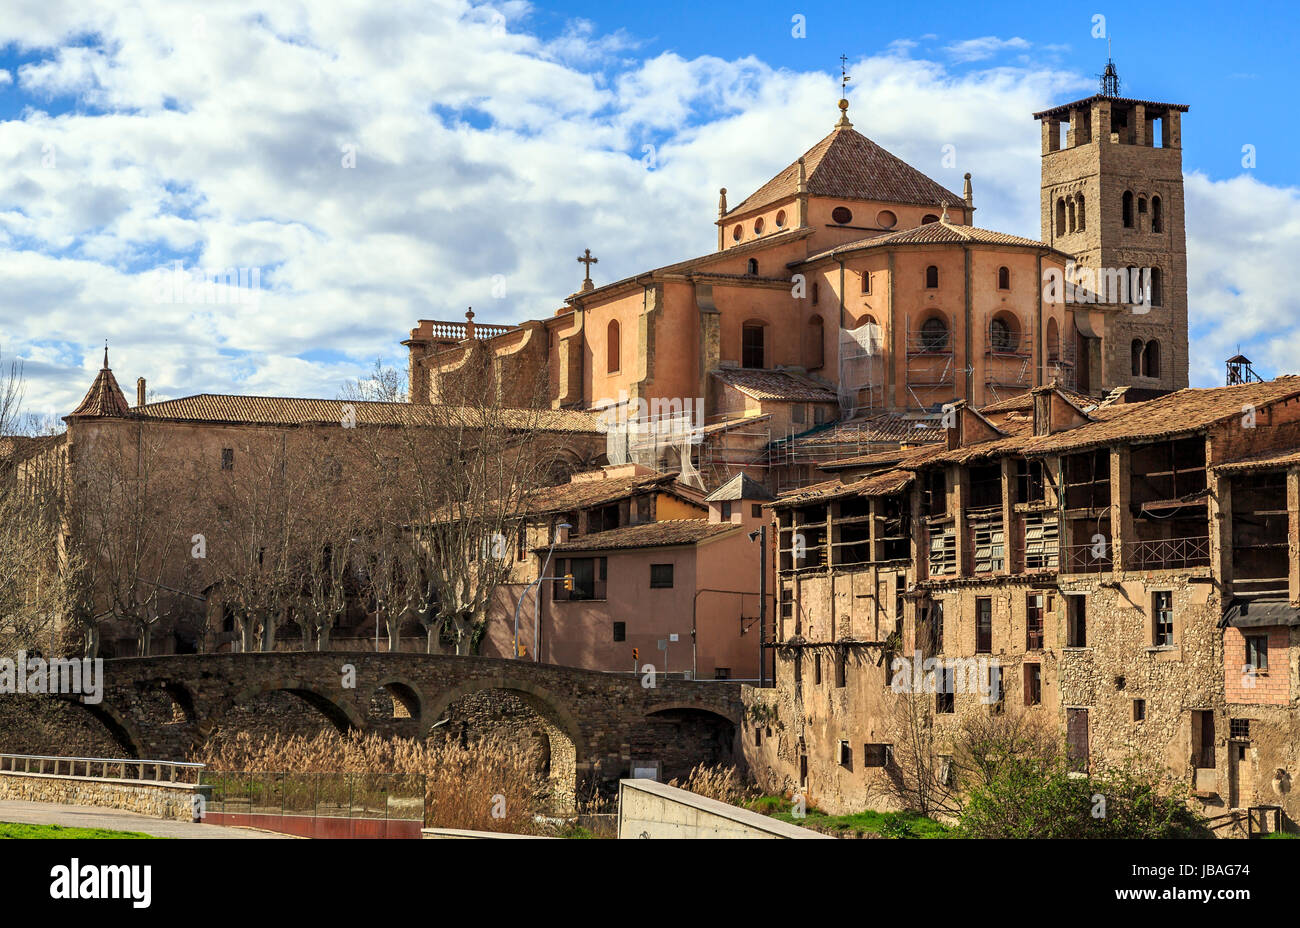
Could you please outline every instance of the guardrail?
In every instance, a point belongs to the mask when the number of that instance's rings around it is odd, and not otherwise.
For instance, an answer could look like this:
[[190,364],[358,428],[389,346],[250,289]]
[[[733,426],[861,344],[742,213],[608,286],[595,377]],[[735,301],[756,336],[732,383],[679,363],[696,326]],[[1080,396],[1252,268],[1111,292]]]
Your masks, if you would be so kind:
[[[151,759],[95,758],[43,755],[0,754],[0,772],[33,773],[51,776],[131,780],[164,783],[199,783],[205,765],[201,763],[177,762]],[[152,769],[152,777],[145,774]],[[133,770],[136,776],[128,775]]]
[[1126,561],[1128,569],[1168,569],[1198,566],[1208,566],[1210,562],[1209,536],[1192,536],[1180,538],[1135,541],[1125,544]]

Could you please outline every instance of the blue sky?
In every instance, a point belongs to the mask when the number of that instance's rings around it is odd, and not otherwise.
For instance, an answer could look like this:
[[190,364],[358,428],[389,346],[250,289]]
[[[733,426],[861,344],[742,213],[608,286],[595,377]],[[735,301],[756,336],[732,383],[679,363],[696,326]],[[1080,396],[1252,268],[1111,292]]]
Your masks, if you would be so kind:
[[[849,56],[851,114],[858,129],[952,189],[974,173],[978,225],[1038,237],[1038,128],[1031,111],[1093,93],[1107,54],[1094,17],[1102,14],[1126,95],[1191,105],[1184,122],[1193,385],[1213,385],[1239,342],[1267,374],[1293,370],[1300,306],[1289,275],[1300,240],[1295,120],[1287,119],[1298,29],[1283,4],[1079,5],[1075,4],[613,3],[472,4],[458,0],[362,0],[201,3],[196,0],[7,0],[0,28],[0,354],[24,360],[32,409],[61,414],[79,399],[109,338],[120,382],[146,376],[156,397],[222,392],[331,396],[376,360],[403,365],[400,341],[419,318],[458,319],[470,304],[484,323],[549,315],[579,282],[573,257],[589,246],[600,256],[598,282],[712,250],[717,188],[727,186],[736,202],[822,137],[834,123],[840,54]],[[256,268],[261,288],[254,302],[159,298],[156,269],[179,259],[187,269]],[[960,153],[955,167],[939,161],[945,144]],[[1242,166],[1242,146],[1255,146],[1255,167]]]

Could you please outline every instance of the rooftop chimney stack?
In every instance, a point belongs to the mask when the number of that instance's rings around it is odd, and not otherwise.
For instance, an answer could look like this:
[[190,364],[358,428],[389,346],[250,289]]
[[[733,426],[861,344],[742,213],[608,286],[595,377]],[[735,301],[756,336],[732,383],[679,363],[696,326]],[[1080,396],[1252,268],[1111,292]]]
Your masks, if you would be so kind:
[[137,381],[137,407],[142,407],[146,402],[146,379],[143,377],[139,377]]

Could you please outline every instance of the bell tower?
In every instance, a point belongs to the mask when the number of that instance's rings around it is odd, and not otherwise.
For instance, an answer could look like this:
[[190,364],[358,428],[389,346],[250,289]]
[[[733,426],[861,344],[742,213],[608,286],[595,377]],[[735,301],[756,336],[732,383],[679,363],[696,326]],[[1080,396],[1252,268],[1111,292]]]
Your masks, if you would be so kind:
[[1121,97],[1119,76],[1113,61],[1108,61],[1096,95],[1034,114],[1042,130],[1041,215],[1042,240],[1075,258],[1072,282],[1082,285],[1073,295],[1076,336],[1074,359],[1076,387],[1096,395],[1122,385],[1154,391],[1172,391],[1188,386],[1188,313],[1180,116],[1189,106]]

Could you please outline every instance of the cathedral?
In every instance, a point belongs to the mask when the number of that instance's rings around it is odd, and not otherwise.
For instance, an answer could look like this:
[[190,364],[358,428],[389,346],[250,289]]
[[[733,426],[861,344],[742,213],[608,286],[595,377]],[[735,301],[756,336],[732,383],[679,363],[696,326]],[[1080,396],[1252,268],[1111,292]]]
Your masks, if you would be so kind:
[[734,206],[723,188],[718,199],[717,251],[598,286],[591,280],[591,252],[584,254],[587,278],[550,318],[500,326],[421,320],[407,340],[412,401],[437,402],[473,369],[494,368],[501,384],[545,378],[551,407],[599,412],[626,427],[608,430],[608,459],[676,470],[710,490],[741,471],[776,492],[792,490],[815,476],[812,464],[937,438],[944,408],[959,402],[983,408],[1051,382],[1088,400],[1127,387],[1132,398],[1155,396],[1188,386],[1186,268],[1179,117],[1188,107],[1119,97],[1112,64],[1099,94],[1033,114],[1042,127],[1042,242],[978,227],[970,173],[959,196],[855,130],[845,98],[831,133]]

